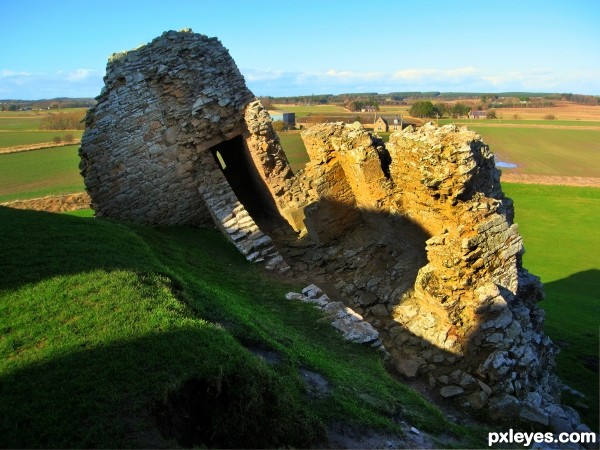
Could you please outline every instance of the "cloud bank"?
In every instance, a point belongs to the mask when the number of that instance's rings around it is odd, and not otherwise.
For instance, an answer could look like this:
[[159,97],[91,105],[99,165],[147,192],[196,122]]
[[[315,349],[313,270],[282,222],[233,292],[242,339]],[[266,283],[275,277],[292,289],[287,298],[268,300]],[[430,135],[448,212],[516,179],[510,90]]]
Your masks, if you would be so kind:
[[491,92],[514,91],[549,92],[569,92],[587,94],[600,94],[600,71],[588,71],[574,70],[567,73],[557,73],[549,69],[493,71],[472,67],[459,67],[448,69],[422,68],[409,68],[391,72],[338,70],[333,68],[323,72],[309,71],[290,71],[267,69],[241,69],[250,88],[258,95],[284,96],[289,95],[334,94],[354,92],[376,92],[381,93],[415,91],[436,91]]
[[[391,72],[375,71],[357,71],[332,68],[322,71],[292,71],[268,68],[264,69],[240,69],[250,89],[258,96],[285,96],[363,92],[375,92],[379,93],[421,91],[462,92],[492,92],[515,91],[573,93],[599,95],[600,91],[600,70],[573,70],[561,73],[548,69],[494,71],[469,66],[445,69],[427,68],[407,68]],[[96,97],[103,86],[103,71],[83,68],[72,70],[62,70],[54,72],[28,72],[0,68],[0,99],[35,99],[61,97]]]
[[73,70],[62,70],[50,73],[46,72],[26,72],[7,69],[0,69],[0,99],[37,99],[63,97],[94,97],[99,94],[103,84],[103,77],[104,73],[96,70],[82,68]]

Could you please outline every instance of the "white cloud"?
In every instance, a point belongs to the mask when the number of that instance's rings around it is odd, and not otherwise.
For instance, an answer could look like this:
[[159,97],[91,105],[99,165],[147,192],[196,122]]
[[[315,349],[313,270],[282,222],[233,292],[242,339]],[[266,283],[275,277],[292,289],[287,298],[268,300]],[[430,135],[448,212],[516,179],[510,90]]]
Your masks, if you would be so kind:
[[244,76],[247,81],[254,81],[275,80],[280,79],[284,73],[284,72],[280,70],[266,69],[249,69],[244,72]]
[[86,79],[94,74],[94,71],[87,69],[77,69],[75,70],[67,73],[66,78],[69,81],[74,82]]
[[98,95],[102,86],[102,79],[103,75],[100,71],[82,68],[73,70],[61,70],[53,73],[43,72],[29,72],[6,69],[0,70],[0,94],[3,98],[20,99],[36,99],[58,97],[92,97]]
[[392,76],[393,79],[398,80],[420,81],[427,80],[446,80],[450,79],[455,80],[476,75],[480,71],[472,67],[461,67],[463,68],[445,69],[415,68],[400,70],[396,71]]
[[33,75],[32,73],[26,72],[18,72],[11,70],[3,69],[1,70],[0,71],[0,77],[4,78],[15,77],[28,77]]
[[334,78],[340,80],[378,80],[384,78],[385,74],[381,72],[368,72],[344,71],[340,71],[333,69],[329,69],[325,74],[325,76]]

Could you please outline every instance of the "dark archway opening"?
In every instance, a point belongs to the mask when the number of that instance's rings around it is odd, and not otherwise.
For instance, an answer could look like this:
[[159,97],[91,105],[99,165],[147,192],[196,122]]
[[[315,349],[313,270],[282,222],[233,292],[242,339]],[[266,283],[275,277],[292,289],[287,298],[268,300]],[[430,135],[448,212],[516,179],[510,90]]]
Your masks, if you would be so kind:
[[241,135],[220,143],[210,149],[212,154],[238,199],[243,205],[262,231],[270,234],[277,230],[285,229],[287,223],[279,213],[271,193],[257,171],[242,136]]

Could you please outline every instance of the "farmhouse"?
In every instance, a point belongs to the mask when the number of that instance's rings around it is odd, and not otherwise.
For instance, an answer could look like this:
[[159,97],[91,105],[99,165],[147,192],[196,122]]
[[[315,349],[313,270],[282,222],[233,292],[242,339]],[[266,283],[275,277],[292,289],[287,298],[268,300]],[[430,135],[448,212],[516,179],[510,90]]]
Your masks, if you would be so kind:
[[486,113],[485,111],[477,110],[472,110],[469,115],[469,118],[474,119],[479,119],[484,118],[486,117]]
[[387,120],[380,116],[378,116],[375,121],[374,124],[374,129],[377,133],[377,131],[387,132],[389,131],[389,127],[388,122]]
[[409,128],[392,133],[387,144],[359,126],[341,123],[316,125],[301,134],[311,161],[294,175],[267,111],[248,89],[231,56],[218,40],[186,31],[166,33],[138,49],[113,55],[108,62],[104,88],[88,115],[80,152],[80,168],[96,214],[151,225],[216,226],[249,261],[264,264],[267,269],[295,274],[329,285],[343,301],[376,327],[396,369],[406,377],[424,376],[444,397],[457,397],[474,409],[487,409],[494,417],[527,420],[548,426],[550,416],[568,416],[559,401],[560,382],[553,371],[556,348],[542,330],[544,314],[535,303],[543,297],[540,281],[522,266],[523,244],[513,217],[513,202],[504,196],[492,153],[477,134],[457,126]]

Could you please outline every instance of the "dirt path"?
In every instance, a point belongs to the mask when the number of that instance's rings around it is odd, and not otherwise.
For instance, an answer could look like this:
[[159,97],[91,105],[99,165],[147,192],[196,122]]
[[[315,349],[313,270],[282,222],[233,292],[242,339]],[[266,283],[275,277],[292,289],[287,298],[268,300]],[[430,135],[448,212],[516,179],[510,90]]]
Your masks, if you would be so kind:
[[509,173],[503,173],[500,181],[511,183],[533,184],[550,185],[570,186],[587,187],[600,187],[600,178],[596,177],[585,177],[563,176],[549,176]]

